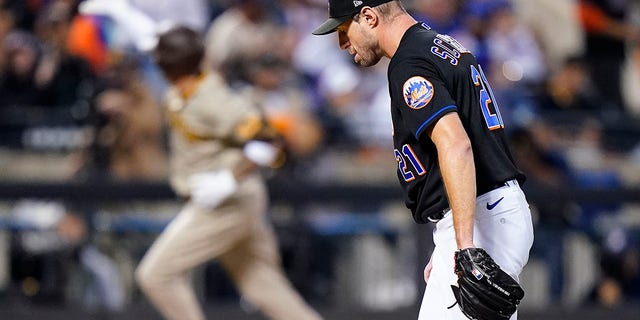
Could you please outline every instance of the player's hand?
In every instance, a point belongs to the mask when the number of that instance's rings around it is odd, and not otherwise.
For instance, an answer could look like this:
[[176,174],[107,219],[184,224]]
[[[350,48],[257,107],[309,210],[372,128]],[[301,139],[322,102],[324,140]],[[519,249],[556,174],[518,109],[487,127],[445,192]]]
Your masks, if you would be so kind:
[[237,181],[230,170],[221,170],[223,171],[206,172],[194,174],[189,178],[189,183],[191,190],[191,200],[196,203],[211,208],[215,208],[236,191],[237,187]]
[[480,248],[467,248],[455,252],[454,259],[454,270],[458,277],[457,286],[451,286],[457,302],[462,312],[470,319],[485,319],[508,320],[516,312],[517,307],[525,293],[517,281],[500,268],[493,260],[487,252]]
[[428,283],[428,280],[430,276],[431,271],[433,266],[432,265],[432,260],[430,259],[424,270],[424,277],[425,283]]
[[273,144],[265,141],[253,140],[246,143],[243,148],[243,152],[245,156],[254,163],[260,166],[265,167],[269,166],[276,162],[276,161],[281,154],[282,149]]

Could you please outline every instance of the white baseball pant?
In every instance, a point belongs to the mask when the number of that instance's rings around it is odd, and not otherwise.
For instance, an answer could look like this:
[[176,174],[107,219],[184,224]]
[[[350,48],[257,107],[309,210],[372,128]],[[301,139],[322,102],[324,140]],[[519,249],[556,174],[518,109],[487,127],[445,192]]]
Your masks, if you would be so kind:
[[[529,251],[533,243],[533,229],[531,215],[528,203],[517,181],[508,181],[505,186],[498,188],[477,197],[474,230],[474,244],[478,247],[484,248],[504,271],[517,280],[529,257]],[[433,232],[433,238],[435,246],[431,257],[432,269],[426,286],[418,318],[420,320],[468,320],[457,306],[451,287],[457,283],[457,276],[454,272],[454,254],[457,248],[451,210],[449,210],[442,220],[438,221]],[[512,316],[511,320],[517,320],[517,313]]]

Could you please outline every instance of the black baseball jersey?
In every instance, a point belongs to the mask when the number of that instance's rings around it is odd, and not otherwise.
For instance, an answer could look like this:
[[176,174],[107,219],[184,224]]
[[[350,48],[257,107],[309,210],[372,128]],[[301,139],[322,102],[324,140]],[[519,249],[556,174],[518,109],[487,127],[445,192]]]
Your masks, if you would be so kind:
[[485,193],[514,178],[524,182],[524,175],[516,166],[508,147],[502,119],[491,89],[481,67],[471,53],[450,36],[439,34],[420,22],[407,30],[389,64],[388,75],[393,126],[394,153],[398,164],[398,177],[405,190],[405,202],[417,223],[440,220],[442,214],[449,206],[438,162],[436,146],[425,132],[444,115],[450,112],[457,112],[471,141],[474,157],[478,195]]

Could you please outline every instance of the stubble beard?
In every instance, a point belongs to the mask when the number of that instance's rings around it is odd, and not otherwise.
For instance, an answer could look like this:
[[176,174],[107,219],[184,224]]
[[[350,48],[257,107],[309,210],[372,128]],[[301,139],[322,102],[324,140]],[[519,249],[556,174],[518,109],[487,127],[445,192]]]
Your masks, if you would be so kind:
[[371,40],[366,43],[363,47],[362,53],[358,52],[359,57],[359,61],[355,61],[361,66],[366,67],[374,66],[381,60],[381,56],[375,48],[377,48],[377,43]]
[[370,67],[376,65],[381,59],[380,57],[374,54],[368,54],[366,57],[360,56],[360,60],[356,62],[361,66],[366,67]]

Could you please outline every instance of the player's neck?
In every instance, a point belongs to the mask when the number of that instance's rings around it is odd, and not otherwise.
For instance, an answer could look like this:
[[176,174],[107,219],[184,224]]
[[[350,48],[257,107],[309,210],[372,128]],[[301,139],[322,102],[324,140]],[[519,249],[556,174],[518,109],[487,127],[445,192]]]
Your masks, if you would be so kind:
[[385,28],[381,28],[379,37],[380,41],[380,47],[387,58],[391,59],[397,50],[401,40],[406,31],[417,22],[413,17],[406,13],[398,16],[388,23]]
[[183,77],[176,81],[175,80],[174,86],[179,90],[180,94],[183,99],[187,99],[191,97],[198,87],[201,81],[205,76],[205,74],[201,74],[199,75],[192,75]]

